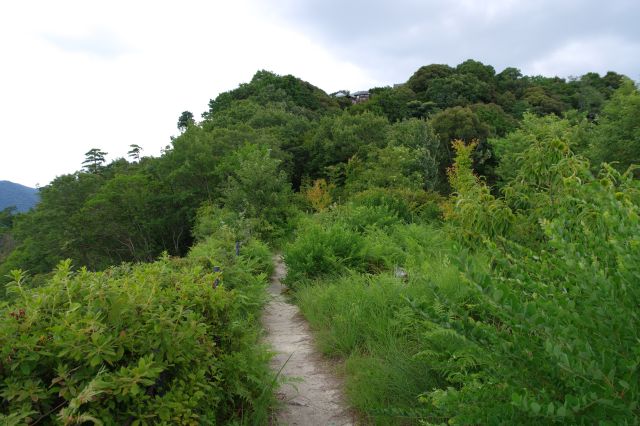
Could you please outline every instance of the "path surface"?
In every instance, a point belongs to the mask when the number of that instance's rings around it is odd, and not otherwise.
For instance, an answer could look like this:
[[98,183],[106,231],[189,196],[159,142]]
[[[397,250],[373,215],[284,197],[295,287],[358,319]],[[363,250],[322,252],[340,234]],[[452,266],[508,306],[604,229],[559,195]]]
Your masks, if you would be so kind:
[[296,306],[287,302],[282,294],[285,289],[280,280],[286,275],[286,269],[281,256],[275,255],[274,260],[275,269],[269,289],[272,298],[265,310],[263,317],[263,324],[267,332],[266,340],[277,354],[272,361],[271,366],[275,373],[282,370],[280,374],[289,379],[296,380],[285,384],[279,389],[278,396],[283,402],[283,406],[276,414],[276,425],[302,425],[306,426],[325,425],[345,426],[356,424],[344,401],[341,390],[341,384],[331,372],[331,367],[315,350],[311,333],[307,324]]

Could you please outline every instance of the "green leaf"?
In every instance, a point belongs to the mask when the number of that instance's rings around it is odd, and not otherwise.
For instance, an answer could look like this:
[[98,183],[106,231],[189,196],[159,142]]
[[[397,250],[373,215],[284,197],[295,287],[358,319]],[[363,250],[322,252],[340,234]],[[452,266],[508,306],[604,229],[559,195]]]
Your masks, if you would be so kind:
[[94,367],[100,364],[101,360],[100,356],[98,355],[94,355],[90,360],[90,364],[93,368]]
[[534,402],[530,404],[530,407],[534,414],[539,414],[541,410],[541,405],[536,402]]
[[25,375],[29,375],[31,372],[32,371],[31,366],[29,363],[23,363],[21,364],[20,365],[20,371]]
[[555,408],[553,402],[550,402],[547,407],[547,414],[549,415],[553,415],[555,410],[553,409]]

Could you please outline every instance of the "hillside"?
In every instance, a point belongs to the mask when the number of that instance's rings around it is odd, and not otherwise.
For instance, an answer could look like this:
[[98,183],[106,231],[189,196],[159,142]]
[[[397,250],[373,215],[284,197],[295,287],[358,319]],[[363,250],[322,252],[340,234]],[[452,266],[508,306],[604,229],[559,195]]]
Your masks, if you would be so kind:
[[39,200],[38,190],[34,188],[29,187],[8,181],[0,181],[0,211],[8,207],[15,206],[18,212],[26,212],[37,204]]
[[106,424],[267,424],[281,370],[268,374],[269,348],[258,344],[262,331],[257,320],[266,300],[273,251],[281,252],[288,271],[283,284],[315,334],[316,348],[339,365],[346,401],[367,424],[394,425],[445,424],[640,424],[640,316],[640,180],[640,93],[635,83],[623,75],[589,73],[574,79],[526,76],[513,67],[500,71],[471,59],[453,67],[433,63],[420,68],[401,86],[370,89],[366,97],[333,97],[303,80],[259,70],[251,81],[212,99],[200,122],[185,110],[177,135],[158,158],[133,155],[106,164],[97,147],[88,152],[84,169],[59,177],[40,190],[41,202],[28,214],[0,216],[0,231],[11,238],[10,252],[0,264],[0,390],[0,423],[86,423],[97,419]]

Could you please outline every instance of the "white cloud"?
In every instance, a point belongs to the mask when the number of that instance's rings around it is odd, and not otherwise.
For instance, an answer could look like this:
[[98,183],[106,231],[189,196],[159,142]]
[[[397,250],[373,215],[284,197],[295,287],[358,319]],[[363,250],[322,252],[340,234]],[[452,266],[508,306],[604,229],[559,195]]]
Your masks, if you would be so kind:
[[343,88],[355,90],[405,81],[419,66],[431,63],[456,64],[472,57],[495,66],[498,71],[507,66],[519,67],[526,73],[567,76],[612,69],[638,79],[640,32],[636,23],[640,4],[635,0],[612,0],[605,6],[595,0],[576,0],[525,2],[514,0],[471,1],[399,0],[395,3],[381,0],[275,0],[263,3],[258,0],[218,1],[196,0],[171,1],[127,0],[95,1],[87,0],[26,0],[0,3],[0,178],[30,185],[48,183],[54,176],[78,170],[88,149],[96,146],[110,153],[110,158],[126,155],[129,144],[140,144],[147,154],[157,155],[176,131],[177,117],[186,109],[199,116],[211,98],[248,80],[261,68],[284,74],[294,74],[330,92]]
[[0,7],[0,54],[3,63],[0,81],[0,178],[28,185],[46,185],[54,176],[79,170],[85,152],[94,146],[110,153],[109,158],[125,156],[130,144],[140,144],[148,155],[157,155],[176,131],[177,118],[184,109],[190,110],[197,116],[206,109],[209,99],[250,79],[257,69],[266,69],[283,74],[291,73],[330,91],[346,87],[368,87],[379,83],[352,63],[335,59],[329,51],[301,34],[273,23],[256,13],[250,2],[224,2],[186,1],[178,3],[113,1],[101,3],[83,1],[33,2],[15,2]]
[[102,29],[94,29],[92,33],[80,36],[66,36],[53,34],[44,36],[45,39],[63,51],[80,53],[93,55],[107,59],[112,58],[116,58],[126,53],[128,49],[111,31]]
[[[640,42],[640,31],[636,21],[640,11],[640,3],[636,0],[610,0],[605,4],[597,0],[541,0],[533,1],[511,0],[397,0],[392,3],[387,0],[271,0],[268,4],[275,4],[281,20],[314,35],[314,39],[335,47],[341,55],[357,61],[380,78],[389,81],[401,81],[407,78],[420,66],[431,63],[443,63],[454,65],[471,58],[493,65],[498,70],[508,67],[523,68],[533,60],[542,58],[569,41],[614,36],[627,45]],[[626,74],[636,73],[640,62],[640,56],[625,61],[626,67],[615,67],[615,71]],[[580,73],[592,71],[583,68]],[[551,74],[561,74],[554,69]]]
[[[604,36],[583,40],[571,40],[539,58],[535,59],[523,67],[524,72],[530,74],[569,76],[577,76],[582,74],[587,70],[603,74],[609,71],[614,71],[622,69],[632,69],[634,64],[640,56],[640,44],[626,41],[615,36]],[[629,75],[632,79],[637,79],[640,75]]]

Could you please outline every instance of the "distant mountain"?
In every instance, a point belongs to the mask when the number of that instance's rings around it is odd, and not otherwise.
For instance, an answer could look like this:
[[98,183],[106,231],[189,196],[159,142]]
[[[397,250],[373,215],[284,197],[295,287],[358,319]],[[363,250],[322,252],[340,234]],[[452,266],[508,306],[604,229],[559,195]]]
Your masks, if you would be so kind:
[[29,187],[8,181],[0,181],[0,211],[7,207],[13,206],[17,207],[18,212],[24,212],[35,206],[39,201],[39,195],[37,189]]

